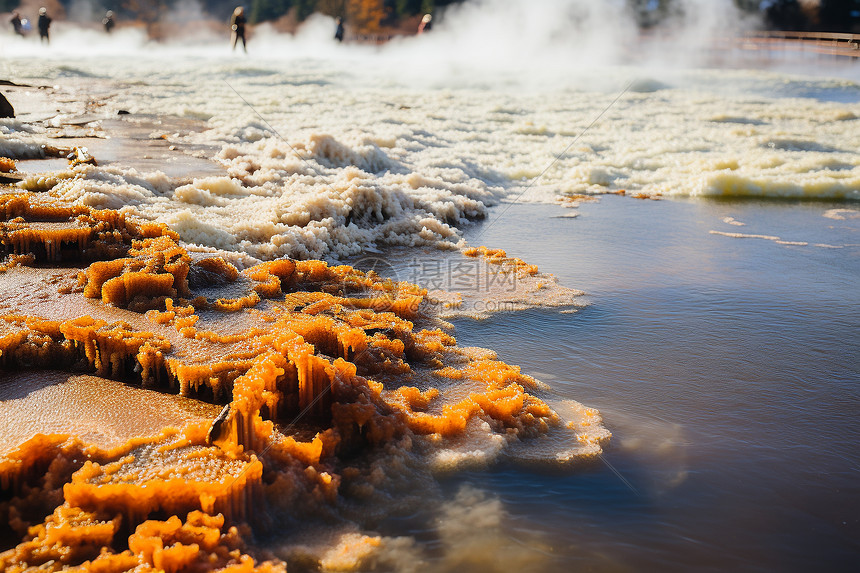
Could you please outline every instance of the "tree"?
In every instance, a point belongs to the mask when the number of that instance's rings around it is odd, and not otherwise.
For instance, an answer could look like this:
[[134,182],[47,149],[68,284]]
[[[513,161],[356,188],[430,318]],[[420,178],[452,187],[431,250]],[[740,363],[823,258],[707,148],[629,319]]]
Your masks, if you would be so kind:
[[297,20],[301,22],[316,11],[317,0],[295,0],[294,5],[295,3],[296,16]]
[[323,14],[334,17],[345,17],[347,10],[347,0],[318,0],[316,3],[317,10]]
[[627,0],[627,8],[631,11],[639,26],[645,28],[656,26],[670,18],[682,15],[684,7],[682,3],[675,0]]
[[737,8],[745,12],[752,13],[756,13],[760,12],[762,3],[760,0],[734,0],[734,3]]
[[783,30],[802,30],[806,28],[807,24],[803,14],[802,8],[797,0],[773,0],[770,5],[766,7],[764,14],[767,26],[772,29]]
[[[250,8],[249,4],[240,0],[202,0],[203,7],[206,13],[220,21],[227,21],[230,17],[233,11],[238,4],[244,4],[249,8]],[[103,2],[106,0],[100,0]]]
[[380,30],[380,23],[385,18],[384,0],[347,0],[347,19],[359,34],[377,34]]
[[417,14],[423,10],[423,0],[395,0],[392,2],[394,5],[394,12],[399,17],[409,15],[409,16]]
[[292,6],[292,0],[252,0],[249,15],[249,20],[253,23],[257,23],[265,21],[274,20],[284,15]]
[[854,27],[860,22],[860,3],[855,0],[821,0],[819,10],[819,18],[821,26],[824,31],[835,32],[852,32]]
[[167,9],[167,2],[164,0],[124,0],[120,5],[124,14],[131,18],[141,20],[148,23],[155,23]]

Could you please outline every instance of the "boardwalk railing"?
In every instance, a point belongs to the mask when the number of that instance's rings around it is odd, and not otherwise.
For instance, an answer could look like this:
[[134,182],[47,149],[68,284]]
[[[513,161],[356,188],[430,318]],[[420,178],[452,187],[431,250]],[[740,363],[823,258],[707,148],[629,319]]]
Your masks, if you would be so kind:
[[775,31],[749,32],[733,41],[740,43],[734,47],[749,50],[794,53],[805,53],[850,58],[856,61],[860,56],[860,34],[812,32]]

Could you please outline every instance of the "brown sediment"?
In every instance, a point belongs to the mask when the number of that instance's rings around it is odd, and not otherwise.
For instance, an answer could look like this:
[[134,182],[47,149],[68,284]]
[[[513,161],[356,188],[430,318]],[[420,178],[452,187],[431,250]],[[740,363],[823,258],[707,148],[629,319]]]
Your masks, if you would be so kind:
[[182,427],[186,422],[199,421],[208,422],[222,408],[217,405],[140,387],[139,385],[88,374],[75,373],[73,366],[72,372],[59,370],[0,370],[0,420],[15,420],[14,424],[4,424],[0,439],[0,452],[10,452],[36,434],[64,434],[72,432],[86,442],[104,448],[112,448],[122,445],[132,438],[154,434],[169,426]]
[[580,298],[586,293],[563,286],[553,275],[540,272],[537,266],[508,255],[504,250],[482,246],[463,248],[460,252],[464,259],[454,262],[448,267],[451,271],[448,286],[430,292],[428,297],[435,305],[440,318],[445,319],[464,316],[481,319],[499,312],[523,310],[538,307],[567,307],[572,310],[583,305]]
[[521,259],[512,257],[508,257],[506,252],[502,249],[493,249],[483,246],[478,247],[469,247],[463,250],[464,255],[475,258],[480,257],[492,264],[500,265],[503,269],[502,272],[514,273],[519,277],[523,277],[527,276],[532,277],[538,274],[538,267],[527,263]]
[[[538,382],[489,354],[458,348],[453,337],[429,325],[424,289],[318,261],[277,260],[240,271],[219,257],[194,261],[165,226],[126,218],[118,212],[59,205],[31,194],[0,196],[0,242],[9,257],[3,276],[15,293],[0,293],[0,368],[70,368],[228,406],[214,426],[196,421],[111,448],[101,448],[70,435],[37,435],[0,458],[0,537],[22,542],[0,555],[0,570],[83,568],[98,571],[121,571],[136,567],[166,570],[277,570],[283,564],[257,561],[244,552],[239,527],[248,535],[278,511],[290,513],[336,501],[342,479],[342,453],[394,444],[408,449],[412,436],[433,435],[438,441],[463,435],[472,420],[480,419],[505,437],[532,437],[562,425],[556,413],[532,393]],[[534,276],[536,268],[484,247],[465,254],[484,257],[519,275]],[[289,435],[284,425],[298,416],[313,433]],[[460,386],[450,397],[433,385],[442,379]],[[229,315],[241,317],[230,330],[222,326]]]
[[30,254],[24,254],[20,255],[10,254],[12,255],[7,255],[0,265],[0,273],[4,272],[13,267],[21,265],[25,266],[32,265],[35,261],[35,257]]
[[178,240],[178,235],[173,234],[162,225],[141,221],[131,221],[117,211],[91,209],[84,206],[71,206],[59,205],[48,198],[41,199],[29,194],[9,194],[0,196],[0,241],[6,254],[31,254],[40,262],[52,263],[75,261],[109,260],[127,254],[132,238],[143,239],[165,235]]
[[285,573],[287,567],[283,563],[272,561],[257,562],[243,551],[245,544],[239,530],[234,526],[225,529],[224,517],[199,511],[189,512],[184,522],[176,515],[163,520],[148,520],[138,525],[132,534],[127,536],[127,549],[118,553],[106,550],[116,544],[117,537],[123,535],[121,517],[105,520],[97,514],[64,504],[60,506],[42,523],[31,530],[29,540],[20,544],[14,551],[16,561],[9,560],[11,552],[0,555],[0,564],[9,572],[26,570],[30,564],[39,564],[38,570],[58,570],[76,566],[85,571],[101,572],[142,571],[161,571],[168,572],[213,570],[237,573],[255,571],[262,573]]
[[645,193],[639,192],[641,193],[635,193],[628,195],[631,197],[636,199],[640,199],[661,200],[662,198],[662,193],[658,192],[652,193]]

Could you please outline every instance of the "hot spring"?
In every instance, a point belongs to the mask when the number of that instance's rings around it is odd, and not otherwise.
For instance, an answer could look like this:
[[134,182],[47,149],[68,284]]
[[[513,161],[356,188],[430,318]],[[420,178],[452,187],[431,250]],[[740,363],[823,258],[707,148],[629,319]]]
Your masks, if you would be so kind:
[[[111,37],[59,27],[50,46],[2,36],[4,90],[18,117],[0,120],[0,155],[14,160],[0,199],[4,255],[0,276],[1,563],[4,570],[82,566],[118,572],[143,565],[163,569],[451,571],[704,570],[849,570],[860,553],[858,426],[860,301],[860,88],[856,66],[799,62],[791,69],[712,68],[649,53],[634,65],[596,39],[539,43],[548,22],[528,21],[520,50],[440,25],[437,35],[374,46],[330,45],[328,20],[316,19],[294,39],[260,28],[245,57],[210,39],[186,44],[152,44],[122,28]],[[82,146],[95,161],[70,165],[64,154]]]

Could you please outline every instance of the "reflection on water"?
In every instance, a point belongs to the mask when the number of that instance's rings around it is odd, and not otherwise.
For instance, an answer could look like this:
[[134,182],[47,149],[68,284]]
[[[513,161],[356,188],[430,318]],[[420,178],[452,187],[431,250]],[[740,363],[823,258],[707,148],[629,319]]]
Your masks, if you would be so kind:
[[[545,309],[498,315],[484,321],[456,320],[458,342],[498,349],[501,357],[550,384],[560,401],[571,396],[600,410],[614,438],[603,462],[575,472],[556,472],[503,464],[484,472],[449,476],[443,484],[452,500],[467,482],[500,499],[512,544],[519,529],[537,528],[550,558],[543,568],[562,571],[578,566],[596,570],[687,569],[847,569],[860,553],[860,458],[856,446],[860,433],[854,417],[860,406],[860,362],[856,351],[860,321],[860,247],[860,222],[856,219],[834,220],[823,215],[832,208],[858,209],[855,204],[760,202],[643,202],[604,196],[599,204],[583,205],[579,219],[551,218],[559,208],[516,204],[498,223],[472,229],[470,243],[499,247],[559,276],[563,284],[587,290],[592,305],[573,315]],[[711,234],[735,229],[809,243],[803,247]],[[395,519],[388,525],[396,530],[404,525]]]

